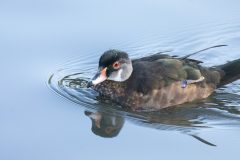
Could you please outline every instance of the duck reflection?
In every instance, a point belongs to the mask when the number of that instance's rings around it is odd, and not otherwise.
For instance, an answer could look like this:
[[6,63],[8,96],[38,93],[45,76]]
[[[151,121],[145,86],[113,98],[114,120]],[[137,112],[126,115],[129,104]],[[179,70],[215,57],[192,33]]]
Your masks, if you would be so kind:
[[124,118],[120,116],[116,116],[108,114],[104,114],[103,112],[95,112],[85,111],[85,115],[89,117],[91,119],[92,123],[92,127],[91,129],[94,134],[102,137],[109,138],[116,137],[119,133],[123,126],[124,122]]
[[[100,111],[95,112],[85,111],[85,115],[87,116],[91,119],[92,123],[92,127],[91,129],[94,134],[105,138],[112,138],[117,136],[120,132],[123,126],[124,122],[124,117],[122,116],[118,116],[107,114],[103,112],[98,112]],[[166,119],[164,118],[156,117],[152,117],[150,115],[147,123],[145,123],[145,126],[147,125],[149,127],[154,127],[159,126],[156,124],[162,122],[167,123],[171,121],[166,121]],[[203,143],[212,146],[217,146],[200,137],[195,134],[189,134],[189,135]],[[171,124],[175,124],[173,123],[184,121],[183,119],[177,118],[171,122]],[[158,127],[158,129],[162,129],[165,127],[167,128],[164,129],[170,129],[163,125],[162,127]],[[184,123],[187,124],[190,126],[190,121],[186,120],[185,121],[189,123]],[[142,124],[143,126],[144,122],[141,122],[141,126]],[[139,121],[137,121],[139,125],[140,124]]]

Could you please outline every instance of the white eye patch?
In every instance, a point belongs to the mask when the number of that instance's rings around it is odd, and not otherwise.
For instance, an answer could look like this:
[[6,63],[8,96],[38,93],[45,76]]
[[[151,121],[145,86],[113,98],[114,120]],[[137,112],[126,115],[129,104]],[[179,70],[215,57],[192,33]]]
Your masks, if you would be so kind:
[[108,79],[110,80],[117,81],[121,81],[119,82],[123,81],[122,76],[123,69],[119,69],[119,70],[112,73]]

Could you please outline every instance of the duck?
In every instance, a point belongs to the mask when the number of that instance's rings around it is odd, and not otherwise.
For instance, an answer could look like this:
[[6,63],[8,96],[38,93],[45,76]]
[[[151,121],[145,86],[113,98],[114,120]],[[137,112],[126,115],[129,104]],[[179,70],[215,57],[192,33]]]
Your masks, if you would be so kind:
[[172,56],[162,52],[135,59],[130,59],[128,53],[120,50],[111,49],[104,52],[100,57],[98,65],[98,71],[88,83],[87,87],[92,89],[99,93],[99,96],[106,98],[113,102],[118,104],[125,108],[129,108],[132,110],[157,110],[168,107],[181,105],[182,104],[207,98],[209,96],[218,88],[237,80],[240,78],[240,59],[228,62],[225,64],[216,66],[208,67],[203,66],[201,61],[189,58],[194,54],[192,54],[182,57]]

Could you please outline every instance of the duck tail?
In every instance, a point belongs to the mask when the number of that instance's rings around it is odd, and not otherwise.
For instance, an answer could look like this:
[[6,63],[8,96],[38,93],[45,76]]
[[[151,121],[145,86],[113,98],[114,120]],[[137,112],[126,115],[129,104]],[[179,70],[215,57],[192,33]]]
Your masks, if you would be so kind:
[[239,79],[240,79],[240,59],[236,59],[238,60],[231,61],[223,65],[218,66],[223,72],[223,73],[219,86],[222,86],[230,83]]

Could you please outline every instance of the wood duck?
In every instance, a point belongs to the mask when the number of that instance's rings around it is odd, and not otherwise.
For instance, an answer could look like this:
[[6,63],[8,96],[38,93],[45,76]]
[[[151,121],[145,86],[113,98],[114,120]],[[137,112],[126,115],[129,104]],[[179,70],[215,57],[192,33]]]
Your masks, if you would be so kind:
[[88,84],[88,87],[92,87],[96,91],[102,96],[109,99],[114,102],[119,104],[124,107],[128,107],[134,110],[156,110],[189,102],[205,98],[209,96],[218,87],[230,83],[240,78],[240,59],[230,62],[226,64],[207,68],[200,65],[200,61],[192,59],[189,59],[189,55],[182,58],[161,53],[156,54],[137,59],[131,60],[126,52],[115,50],[108,50],[100,57],[98,71],[97,73]]

